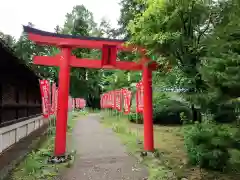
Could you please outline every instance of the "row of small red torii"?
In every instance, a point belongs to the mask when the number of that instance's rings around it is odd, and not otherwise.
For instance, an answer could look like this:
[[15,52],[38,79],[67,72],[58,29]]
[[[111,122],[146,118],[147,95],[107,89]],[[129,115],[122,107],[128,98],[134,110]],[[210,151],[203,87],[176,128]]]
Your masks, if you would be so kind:
[[[123,110],[125,114],[129,114],[131,110],[131,99],[132,95],[131,91],[125,88],[123,88],[121,89],[115,90],[107,92],[101,95],[101,99],[100,102],[101,108],[110,108],[115,109],[120,112],[123,109]],[[142,113],[143,111],[144,106],[143,97],[143,88],[142,81],[140,81],[136,86],[137,89],[136,94],[136,112],[138,113]],[[122,106],[123,103],[123,107]]]
[[[52,87],[49,80],[40,80],[40,89],[42,101],[42,109],[43,117],[45,118],[49,118],[49,116],[58,114],[57,113],[57,106],[58,88],[56,87],[56,83],[52,83]],[[70,96],[69,95],[68,104],[68,111],[71,111],[75,109],[82,109],[86,106],[86,102],[85,99],[81,98],[73,98]]]

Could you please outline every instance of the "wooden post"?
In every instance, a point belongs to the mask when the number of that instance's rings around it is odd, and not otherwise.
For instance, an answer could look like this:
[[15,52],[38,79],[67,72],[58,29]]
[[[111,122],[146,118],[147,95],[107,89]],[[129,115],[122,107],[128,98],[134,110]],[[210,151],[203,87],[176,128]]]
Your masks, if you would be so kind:
[[153,112],[152,103],[152,72],[149,68],[147,63],[148,59],[147,60],[145,56],[144,59],[146,63],[144,64],[143,65],[143,78],[144,100],[144,108],[143,112],[144,124],[144,150],[149,151],[153,151],[154,149],[154,142],[153,129],[152,110]]
[[62,47],[62,53],[61,57],[59,61],[59,65],[60,69],[59,74],[58,103],[58,107],[56,123],[56,127],[55,148],[55,156],[60,156],[65,155],[66,147],[66,136],[67,128],[68,108],[68,102],[70,74],[70,63],[71,49],[67,47]]

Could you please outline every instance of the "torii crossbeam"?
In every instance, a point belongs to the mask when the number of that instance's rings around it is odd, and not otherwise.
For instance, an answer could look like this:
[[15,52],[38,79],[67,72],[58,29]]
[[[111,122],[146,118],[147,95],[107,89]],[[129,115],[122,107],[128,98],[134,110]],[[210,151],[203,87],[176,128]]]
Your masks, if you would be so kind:
[[[57,66],[60,68],[59,75],[58,107],[56,125],[55,149],[54,156],[61,156],[65,154],[66,150],[66,139],[67,121],[68,111],[67,113],[70,76],[70,67],[89,68],[114,69],[137,71],[143,71],[143,78],[142,76],[144,91],[144,109],[143,113],[144,121],[144,149],[147,151],[153,151],[154,149],[153,131],[152,110],[152,71],[158,67],[156,63],[149,64],[149,59],[144,55],[145,51],[143,48],[134,46],[124,46],[125,40],[110,39],[104,38],[90,37],[66,35],[47,32],[26,26],[24,26],[24,32],[28,34],[28,38],[38,44],[45,45],[50,45],[58,47],[61,49],[61,53],[55,56],[34,56],[34,64],[49,66]],[[77,48],[102,49],[102,56],[101,60],[95,59],[77,58],[71,54],[72,49]],[[135,62],[121,61],[117,61],[117,51],[132,51],[136,49],[142,54],[142,58],[139,63]]]

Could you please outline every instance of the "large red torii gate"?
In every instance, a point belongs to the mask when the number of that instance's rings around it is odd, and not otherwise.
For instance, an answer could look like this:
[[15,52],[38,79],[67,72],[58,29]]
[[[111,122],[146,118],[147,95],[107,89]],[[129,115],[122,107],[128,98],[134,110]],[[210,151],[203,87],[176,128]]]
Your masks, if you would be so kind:
[[[149,59],[146,57],[144,48],[133,46],[124,46],[125,40],[110,39],[104,38],[92,37],[76,36],[59,34],[47,32],[26,26],[24,26],[24,32],[28,34],[29,39],[41,45],[50,45],[58,47],[61,49],[61,54],[54,56],[34,56],[34,64],[49,66],[59,66],[60,69],[59,74],[58,109],[57,114],[56,126],[55,149],[54,155],[58,157],[65,155],[66,147],[67,116],[69,87],[70,75],[70,67],[98,68],[107,69],[114,69],[138,71],[142,70],[143,74],[142,76],[144,91],[144,109],[143,113],[144,121],[144,150],[149,151],[154,151],[153,123],[152,118],[152,71],[157,68],[157,64],[153,63],[149,64]],[[77,48],[102,49],[102,56],[101,60],[95,59],[77,58],[71,54],[72,49]],[[139,63],[135,62],[121,61],[117,61],[117,51],[132,51],[136,48],[141,53],[142,57]]]

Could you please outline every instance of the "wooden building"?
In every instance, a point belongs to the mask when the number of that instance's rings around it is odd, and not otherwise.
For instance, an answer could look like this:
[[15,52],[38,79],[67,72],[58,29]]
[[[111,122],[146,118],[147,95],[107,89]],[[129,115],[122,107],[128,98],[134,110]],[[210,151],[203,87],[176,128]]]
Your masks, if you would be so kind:
[[40,128],[43,124],[42,112],[41,105],[41,97],[39,85],[39,77],[31,70],[24,63],[24,61],[16,57],[11,49],[4,42],[0,40],[0,106],[0,154],[16,143],[21,139],[27,136],[36,130]]
[[0,98],[1,96],[0,103],[0,127],[8,126],[17,122],[23,121],[31,117],[41,114],[41,98],[39,84],[39,77],[25,65],[23,60],[21,60],[14,56],[10,48],[6,46],[3,42],[0,42]]

